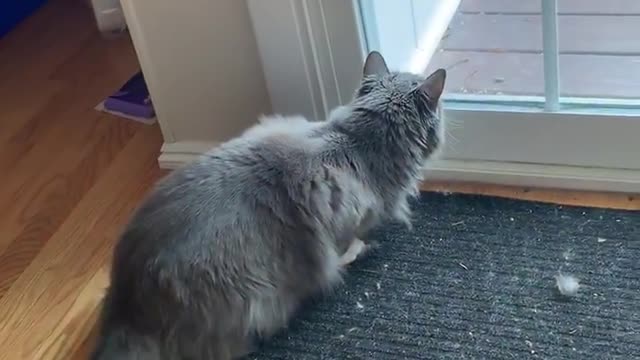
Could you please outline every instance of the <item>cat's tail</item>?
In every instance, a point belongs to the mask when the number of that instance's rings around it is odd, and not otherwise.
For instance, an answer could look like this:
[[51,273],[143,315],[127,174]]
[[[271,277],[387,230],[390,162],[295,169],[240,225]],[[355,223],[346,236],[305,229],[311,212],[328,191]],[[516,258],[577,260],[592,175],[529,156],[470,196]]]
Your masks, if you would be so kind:
[[125,325],[112,325],[104,331],[97,340],[97,344],[90,358],[92,360],[156,360],[165,358],[161,354],[160,343],[151,337],[139,334],[134,330]]

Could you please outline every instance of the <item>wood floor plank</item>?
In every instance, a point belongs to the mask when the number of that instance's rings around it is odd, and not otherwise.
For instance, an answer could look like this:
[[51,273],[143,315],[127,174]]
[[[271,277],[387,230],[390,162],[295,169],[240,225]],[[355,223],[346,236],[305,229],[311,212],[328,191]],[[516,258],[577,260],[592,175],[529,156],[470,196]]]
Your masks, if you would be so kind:
[[[91,9],[80,1],[74,0],[49,0],[31,16],[28,17],[4,37],[0,43],[0,78],[16,84],[46,80],[55,67],[56,67],[67,58],[68,54],[78,50],[78,44],[87,40],[97,29],[94,16]],[[31,71],[23,71],[26,67]]]
[[[89,41],[77,44],[78,48],[63,62],[55,68],[49,76],[54,76],[58,85],[64,87],[64,91],[58,91],[49,98],[39,111],[22,123],[18,130],[14,130],[12,136],[0,143],[0,167],[10,170],[19,162],[29,157],[34,149],[46,152],[48,156],[56,153],[56,141],[64,139],[71,143],[82,143],[86,138],[80,132],[80,136],[73,136],[87,127],[87,119],[93,119],[94,107],[103,99],[122,85],[139,68],[132,44],[127,37],[112,41],[108,41],[102,38],[96,30]],[[120,57],[117,62],[112,59],[116,56]]]
[[84,339],[76,346],[69,346],[70,350],[72,353],[68,359],[71,360],[87,360],[94,348],[100,330],[96,323],[98,323],[101,309],[100,304],[93,312],[90,318],[87,319],[86,323],[82,324],[82,328],[86,330],[83,333]]
[[[18,87],[3,80],[0,84],[0,98],[2,102],[2,118],[0,121],[0,146],[4,147],[6,143],[10,138],[15,137],[17,132],[25,126],[27,122],[39,113],[46,106],[50,103],[50,99],[56,96],[62,92],[63,85],[58,82],[52,81],[45,81],[38,87],[30,87],[37,89],[30,91],[30,96],[18,95],[15,93],[27,93],[27,89]],[[11,91],[12,95],[5,95],[1,93],[5,91]],[[5,160],[0,160],[0,163],[5,163]]]
[[72,53],[79,50],[81,44],[95,34],[95,21],[90,9],[75,0],[51,0],[0,40],[0,99],[2,115],[0,122],[0,144],[28,121],[50,98],[63,89],[63,84],[56,80],[50,78],[51,73]]
[[76,339],[67,338],[61,345],[54,332],[60,322],[71,309],[82,290],[109,257],[114,242],[131,212],[153,181],[157,180],[163,172],[157,167],[157,158],[162,140],[158,126],[141,128],[96,185],[91,189],[37,256],[13,284],[7,293],[0,301],[0,356],[0,360],[33,359],[44,344],[56,343],[56,354],[63,352],[69,356],[73,351],[70,345],[76,343]]
[[[104,294],[104,292],[109,283],[109,265],[104,263],[82,289],[68,311],[55,326],[47,337],[38,347],[34,354],[33,358],[41,360],[64,360],[69,359],[71,354],[83,344],[94,327]],[[86,353],[82,359],[86,360]]]
[[66,164],[55,163],[42,167],[45,173],[27,182],[29,189],[25,189],[15,200],[12,212],[4,216],[0,222],[0,226],[3,230],[3,239],[0,243],[0,299],[4,295],[11,285],[35,257],[77,204],[81,201],[85,194],[108,168],[111,162],[133,136],[135,130],[125,121],[114,119],[105,119],[103,129],[89,136],[85,150],[75,156],[70,156],[62,159],[71,162]]
[[[0,142],[0,168],[4,169],[0,176],[2,184],[0,192],[0,227],[6,230],[0,240],[0,254],[13,243],[19,249],[24,249],[25,245],[17,242],[21,237],[46,239],[48,232],[53,230],[92,184],[115,154],[133,134],[134,130],[145,125],[97,112],[93,107],[110,92],[117,88],[138,70],[138,66],[131,42],[126,38],[110,41],[104,40],[95,32],[91,42],[82,44],[52,74],[65,84],[65,92],[57,93],[39,113],[28,121],[25,126],[4,142]],[[0,279],[0,297],[8,285]],[[56,198],[56,207],[52,208],[51,204]],[[9,252],[13,258],[17,257],[15,252]],[[36,250],[32,243],[29,248]]]
[[5,230],[0,240],[0,266],[11,267],[7,275],[0,280],[0,298],[23,265],[27,263],[31,256],[56,228],[101,173],[109,162],[128,140],[136,129],[144,125],[97,112],[94,107],[98,102],[124,83],[139,67],[131,42],[126,36],[113,40],[104,40],[95,29],[91,27],[89,41],[79,41],[75,48],[68,46],[68,55],[48,71],[47,78],[54,77],[59,85],[64,87],[64,91],[56,92],[37,113],[26,121],[20,129],[0,143],[0,166],[4,171],[0,172],[0,228]]

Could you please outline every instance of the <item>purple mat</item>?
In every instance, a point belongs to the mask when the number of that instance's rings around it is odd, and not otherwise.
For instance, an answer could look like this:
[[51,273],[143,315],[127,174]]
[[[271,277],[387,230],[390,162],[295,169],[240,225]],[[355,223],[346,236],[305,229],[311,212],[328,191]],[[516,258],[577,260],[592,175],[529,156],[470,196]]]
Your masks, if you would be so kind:
[[150,97],[148,89],[143,76],[142,72],[138,72],[129,80],[115,93],[107,98],[104,102],[104,108],[108,111],[120,113],[131,116],[141,118],[150,119],[155,117],[155,112]]

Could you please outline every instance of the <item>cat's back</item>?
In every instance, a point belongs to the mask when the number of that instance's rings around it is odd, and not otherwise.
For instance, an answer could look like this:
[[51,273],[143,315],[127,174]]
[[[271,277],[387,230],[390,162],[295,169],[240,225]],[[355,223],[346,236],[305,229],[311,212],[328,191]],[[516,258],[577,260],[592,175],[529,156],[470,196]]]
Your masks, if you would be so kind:
[[317,123],[311,123],[300,117],[275,117],[262,118],[260,123],[250,128],[238,137],[224,143],[201,156],[194,162],[175,171],[159,183],[151,197],[170,199],[172,203],[182,203],[194,211],[203,211],[202,206],[212,210],[221,207],[227,208],[234,202],[240,200],[239,196],[256,191],[256,186],[263,187],[297,176],[305,176],[300,172],[309,171],[315,156],[321,150],[323,143],[322,138],[313,135],[322,126]]
[[124,241],[133,243],[146,242],[147,252],[175,251],[179,246],[182,251],[196,251],[197,246],[204,246],[203,242],[238,236],[244,236],[250,226],[257,226],[270,220],[291,218],[295,191],[307,178],[313,177],[319,167],[318,156],[324,145],[322,138],[312,135],[319,125],[300,122],[289,127],[273,119],[271,123],[262,124],[250,129],[244,134],[213,149],[192,163],[174,171],[159,182],[135,214],[125,232]]
[[326,144],[321,136],[315,136],[314,131],[321,127],[316,124],[291,120],[291,125],[287,127],[287,120],[272,120],[248,129],[242,136],[227,142],[200,157],[196,162],[177,172],[174,178],[162,184],[159,191],[168,194],[176,193],[177,197],[188,203],[192,210],[209,212],[208,216],[214,216],[210,212],[222,209],[226,211],[237,206],[244,205],[251,200],[274,191],[286,191],[288,187],[313,175],[321,164],[320,156]]

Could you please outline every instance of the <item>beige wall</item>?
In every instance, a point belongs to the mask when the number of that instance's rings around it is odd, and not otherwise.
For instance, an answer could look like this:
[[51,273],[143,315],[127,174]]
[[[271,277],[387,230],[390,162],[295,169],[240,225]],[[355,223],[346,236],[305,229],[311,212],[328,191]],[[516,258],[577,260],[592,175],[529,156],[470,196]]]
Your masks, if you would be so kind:
[[196,141],[221,142],[238,133],[254,122],[259,114],[270,112],[270,104],[247,6],[245,0],[193,0],[187,1],[165,0],[121,0],[127,21],[152,97],[166,143]]

